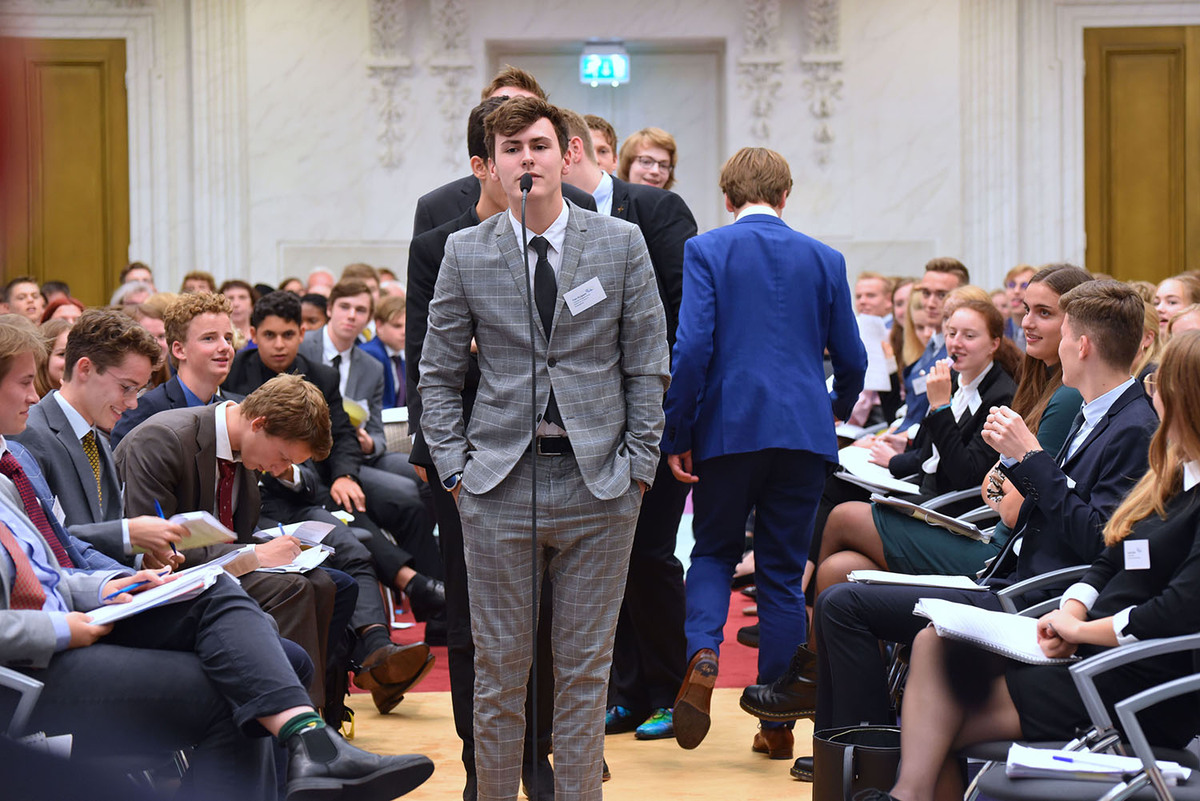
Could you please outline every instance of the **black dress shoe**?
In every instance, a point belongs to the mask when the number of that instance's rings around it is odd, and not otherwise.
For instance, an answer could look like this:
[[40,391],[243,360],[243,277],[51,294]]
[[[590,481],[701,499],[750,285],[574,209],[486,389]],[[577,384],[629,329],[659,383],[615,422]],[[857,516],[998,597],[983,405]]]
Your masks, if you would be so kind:
[[415,620],[423,622],[440,614],[444,614],[446,601],[445,596],[445,587],[443,582],[418,573],[405,587],[404,592],[409,598]]
[[810,675],[815,674],[816,655],[801,645],[793,656],[787,671],[773,683],[753,685],[745,689],[740,700],[741,708],[761,720],[786,721],[815,716],[817,683]]
[[737,632],[736,638],[739,643],[753,648],[759,648],[759,637],[760,633],[759,624],[754,624],[739,628]]
[[[553,801],[555,794],[553,769],[548,759],[544,757],[538,761],[536,768],[530,768],[527,763],[522,769],[522,790],[529,801]],[[533,770],[536,770],[536,794],[532,792],[533,786]]]
[[798,757],[790,770],[790,774],[795,778],[803,782],[813,782],[813,756]]
[[287,740],[288,762],[287,801],[340,801],[344,799],[358,801],[387,801],[408,793],[426,781],[433,773],[434,765],[428,758],[418,755],[380,756],[351,746],[326,726],[298,733]]

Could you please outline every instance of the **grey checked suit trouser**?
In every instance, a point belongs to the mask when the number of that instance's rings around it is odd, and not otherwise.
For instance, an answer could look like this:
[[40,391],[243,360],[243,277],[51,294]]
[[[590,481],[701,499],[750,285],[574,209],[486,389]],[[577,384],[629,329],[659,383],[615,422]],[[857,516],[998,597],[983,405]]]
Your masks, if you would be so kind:
[[[640,231],[630,223],[571,208],[558,278],[559,296],[549,343],[538,325],[535,343],[539,371],[537,409],[544,411],[552,385],[575,454],[537,458],[539,574],[547,570],[553,582],[554,730],[555,796],[558,801],[600,800],[604,705],[613,639],[640,502],[639,480],[650,486],[656,473],[663,420],[661,402],[669,379],[665,321],[653,272]],[[526,266],[506,213],[451,236],[435,290],[421,364],[422,427],[440,476],[463,475],[459,502],[470,593],[476,674],[474,717],[479,801],[515,799],[519,790],[523,747],[525,686],[532,657],[530,506],[531,480],[529,354]],[[464,428],[460,395],[473,337],[477,341],[481,380],[469,428]],[[561,295],[597,277],[607,297],[588,309],[572,315]]]

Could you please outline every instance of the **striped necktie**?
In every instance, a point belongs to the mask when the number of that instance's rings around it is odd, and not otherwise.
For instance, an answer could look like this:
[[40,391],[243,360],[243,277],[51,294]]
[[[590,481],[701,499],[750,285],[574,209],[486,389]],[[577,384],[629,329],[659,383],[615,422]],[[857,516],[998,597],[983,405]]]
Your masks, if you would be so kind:
[[46,599],[45,591],[35,573],[30,560],[8,526],[0,522],[0,543],[12,559],[14,566],[14,573],[11,584],[8,605],[10,609],[38,610],[42,609]]
[[28,477],[16,457],[10,452],[6,452],[0,459],[0,472],[11,480],[17,489],[27,516],[51,547],[61,567],[70,568],[74,566],[63,544],[49,523],[44,510]]

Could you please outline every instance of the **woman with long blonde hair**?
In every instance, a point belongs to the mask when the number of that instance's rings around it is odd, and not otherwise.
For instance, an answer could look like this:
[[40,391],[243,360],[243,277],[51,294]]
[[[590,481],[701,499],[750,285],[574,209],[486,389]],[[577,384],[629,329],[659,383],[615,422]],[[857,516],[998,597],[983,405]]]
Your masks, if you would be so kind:
[[[1200,632],[1200,436],[1200,417],[1190,414],[1185,404],[1200,393],[1200,331],[1178,333],[1165,348],[1159,370],[1144,381],[1161,421],[1149,449],[1149,469],[1110,518],[1104,532],[1106,548],[1082,579],[1065,593],[1060,608],[1040,618],[1037,629],[1040,648],[1048,657],[1084,656],[1128,642]],[[902,758],[899,778],[890,793],[861,793],[856,799],[918,801],[963,797],[957,762],[946,759],[954,750],[979,742],[1004,739],[1067,740],[1089,720],[1067,665],[1033,665],[1011,661],[939,637],[928,628],[915,639],[902,711]],[[1106,673],[1098,686],[1110,713],[1114,702],[1147,688],[1194,672],[1192,654],[1183,652],[1134,663]],[[1145,710],[1138,718],[1151,744],[1180,748],[1193,737],[1200,722],[1200,705],[1189,696]],[[951,681],[954,676],[972,676],[972,682]]]

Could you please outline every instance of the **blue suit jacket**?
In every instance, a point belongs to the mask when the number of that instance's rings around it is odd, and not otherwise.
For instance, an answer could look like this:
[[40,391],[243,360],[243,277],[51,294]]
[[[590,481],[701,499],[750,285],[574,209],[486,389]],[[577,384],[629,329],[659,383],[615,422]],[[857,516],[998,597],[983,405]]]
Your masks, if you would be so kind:
[[[846,419],[862,389],[867,360],[854,316],[844,259],[838,251],[793,230],[778,217],[756,214],[688,240],[685,246],[683,293],[670,388],[665,402],[666,426],[661,449],[668,454],[692,451],[696,459],[775,448],[803,450],[834,459],[837,449],[833,418]],[[827,348],[834,368],[833,392],[826,391],[823,354]]]
[[127,571],[125,566],[97,550],[89,543],[73,536],[61,525],[53,511],[54,497],[37,461],[27,449],[19,443],[11,440],[5,440],[8,448],[20,464],[31,484],[47,519],[76,568],[94,571],[99,570],[114,570]]
[[393,366],[382,341],[377,336],[366,342],[357,344],[357,346],[380,362],[384,368],[384,387],[382,408],[392,408],[396,406],[396,390]]
[[[136,407],[123,413],[112,430],[110,436],[110,448],[115,449],[123,437],[141,423],[157,413],[170,409],[185,408],[189,405],[178,375],[174,375],[170,380],[152,389],[141,396]],[[231,400],[237,402],[244,400],[244,396],[237,393],[219,389],[218,394],[221,400]]]

